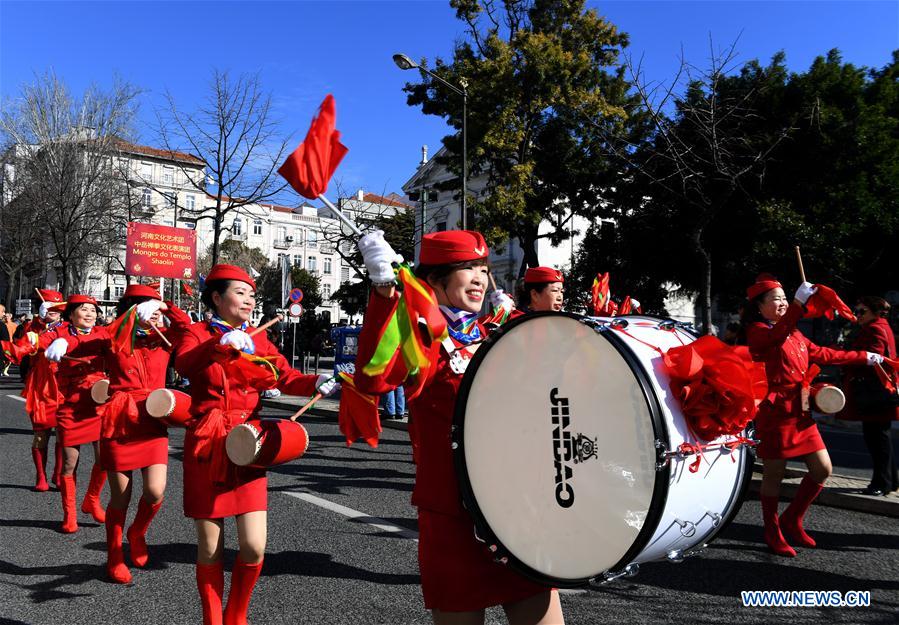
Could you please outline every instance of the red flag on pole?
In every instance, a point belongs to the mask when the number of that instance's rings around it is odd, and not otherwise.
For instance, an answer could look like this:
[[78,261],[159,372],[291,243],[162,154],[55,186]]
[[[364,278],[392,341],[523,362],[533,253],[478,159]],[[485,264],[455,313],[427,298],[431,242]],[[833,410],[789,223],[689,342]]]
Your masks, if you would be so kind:
[[332,95],[328,94],[321,105],[318,115],[314,118],[304,141],[286,160],[278,171],[299,194],[309,199],[314,199],[325,192],[331,177],[348,149],[340,143],[340,132],[335,129],[336,117],[335,101]]
[[187,282],[183,281],[182,280],[181,285],[182,291],[189,297],[193,296],[193,291],[189,284]]
[[806,309],[805,318],[814,318],[824,316],[829,319],[834,319],[836,314],[852,322],[856,322],[856,318],[849,306],[845,304],[834,290],[824,285],[816,284],[817,291],[811,296],[806,304]]

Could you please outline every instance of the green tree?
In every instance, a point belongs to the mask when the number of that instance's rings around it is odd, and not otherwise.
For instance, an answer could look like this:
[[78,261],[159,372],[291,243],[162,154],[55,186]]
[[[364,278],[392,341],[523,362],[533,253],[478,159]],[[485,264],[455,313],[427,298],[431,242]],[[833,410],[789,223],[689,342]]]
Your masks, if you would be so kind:
[[[282,300],[281,285],[281,267],[277,264],[272,264],[264,267],[257,281],[257,298],[263,306],[271,304],[280,309],[286,308],[288,302]],[[293,265],[291,269],[291,283],[294,288],[299,288],[303,293],[303,299],[301,303],[305,311],[314,312],[323,302],[320,288],[321,284],[320,278],[298,265]]]
[[[615,133],[626,123],[627,85],[617,59],[628,38],[593,10],[585,10],[585,0],[506,0],[501,6],[486,0],[450,0],[458,18],[467,24],[467,38],[455,46],[451,64],[438,59],[432,71],[454,85],[467,81],[469,97],[468,122],[470,176],[485,175],[487,182],[485,195],[470,199],[469,222],[484,233],[492,245],[517,237],[528,266],[539,265],[536,247],[537,238],[547,237],[557,243],[570,235],[571,214],[593,214],[602,203],[602,191],[612,180],[605,151],[596,149],[595,123]],[[423,113],[445,117],[456,132],[462,128],[459,96],[434,80],[405,85],[409,105],[421,105]],[[456,133],[442,139],[450,154],[444,164],[460,176],[461,137]],[[547,234],[537,232],[544,221],[552,226]],[[461,179],[450,180],[449,188],[460,189]]]

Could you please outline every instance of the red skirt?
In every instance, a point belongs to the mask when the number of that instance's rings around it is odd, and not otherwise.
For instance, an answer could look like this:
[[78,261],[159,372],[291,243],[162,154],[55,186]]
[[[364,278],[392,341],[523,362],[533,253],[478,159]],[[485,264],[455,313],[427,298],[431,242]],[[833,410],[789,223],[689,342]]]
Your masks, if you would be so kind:
[[185,516],[197,519],[214,519],[234,516],[250,512],[267,510],[267,480],[265,470],[232,466],[227,484],[215,483],[210,474],[211,462],[197,460],[195,450],[197,439],[189,430],[185,436],[183,465],[184,479],[183,491]]
[[72,447],[82,444],[97,442],[100,438],[101,426],[101,419],[97,411],[97,405],[92,403],[91,410],[86,410],[79,404],[64,403],[59,405],[56,413],[57,421],[57,433],[64,446]]
[[57,426],[57,414],[56,416],[57,407],[54,405],[50,406],[49,403],[45,408],[45,422],[39,423],[36,424],[30,413],[29,418],[32,423],[32,428],[34,432],[41,432],[50,430]]
[[781,412],[760,409],[756,419],[756,435],[760,442],[757,448],[757,457],[764,459],[789,459],[803,456],[826,448],[815,422],[809,414],[802,414],[798,416],[787,415]]
[[552,589],[529,581],[507,566],[494,562],[493,557],[484,544],[478,542],[474,537],[473,523],[468,515],[454,516],[419,509],[419,562],[422,591],[426,608],[450,612],[477,611],[493,606],[520,601]]
[[106,439],[100,440],[100,457],[103,468],[108,471],[127,471],[144,468],[153,465],[167,465],[168,459],[168,436],[156,436],[116,440]]

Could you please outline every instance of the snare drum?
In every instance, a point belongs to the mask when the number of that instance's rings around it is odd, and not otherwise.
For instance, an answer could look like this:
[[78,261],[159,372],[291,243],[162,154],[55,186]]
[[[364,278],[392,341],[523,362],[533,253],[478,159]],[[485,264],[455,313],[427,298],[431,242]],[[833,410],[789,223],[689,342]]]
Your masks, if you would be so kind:
[[91,396],[94,402],[100,405],[105,404],[109,398],[109,379],[101,379],[94,383],[91,388]]
[[812,385],[810,391],[810,395],[818,411],[825,414],[836,414],[844,409],[846,403],[846,399],[842,390],[834,385],[822,383]]
[[[677,561],[694,554],[736,515],[751,478],[752,453],[742,445],[727,447],[719,443],[735,440],[730,436],[706,442],[692,439],[677,399],[671,392],[661,352],[693,341],[695,337],[671,322],[637,315],[619,319],[581,317],[565,313],[538,313],[511,321],[481,346],[465,372],[457,401],[453,433],[456,467],[464,502],[475,521],[477,532],[497,558],[538,583],[562,587],[599,583],[637,572],[640,563],[658,560]],[[697,457],[677,454],[682,443],[710,444],[696,473],[687,468]]]
[[266,468],[291,461],[304,454],[308,446],[309,439],[307,431],[301,424],[288,419],[252,419],[233,428],[228,434],[226,440],[226,451],[231,462],[238,466],[247,466],[255,468]]
[[151,391],[146,400],[146,411],[152,417],[159,419],[170,426],[183,427],[190,418],[191,397],[187,394],[179,391],[162,388]]

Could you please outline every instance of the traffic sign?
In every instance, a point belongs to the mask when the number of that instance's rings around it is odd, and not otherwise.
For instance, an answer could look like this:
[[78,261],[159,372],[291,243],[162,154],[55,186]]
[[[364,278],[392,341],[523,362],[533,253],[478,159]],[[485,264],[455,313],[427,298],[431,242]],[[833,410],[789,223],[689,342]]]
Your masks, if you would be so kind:
[[32,301],[29,299],[15,299],[15,304],[16,316],[25,314],[28,315],[32,314]]
[[301,304],[297,303],[292,303],[288,309],[288,313],[293,317],[300,317],[303,312],[303,308]]
[[302,290],[298,288],[295,288],[290,291],[289,296],[290,301],[296,303],[301,302],[303,298],[303,294]]

